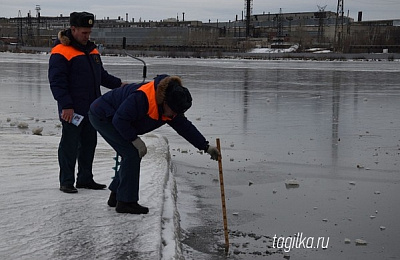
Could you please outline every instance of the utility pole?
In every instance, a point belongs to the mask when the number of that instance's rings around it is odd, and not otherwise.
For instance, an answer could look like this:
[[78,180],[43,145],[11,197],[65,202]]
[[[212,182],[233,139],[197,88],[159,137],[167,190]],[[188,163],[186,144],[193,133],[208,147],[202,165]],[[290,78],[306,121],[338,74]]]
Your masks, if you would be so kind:
[[318,18],[319,23],[318,26],[318,35],[317,40],[318,38],[318,42],[320,45],[323,41],[324,37],[324,18],[325,20],[327,16],[325,11],[326,5],[322,7],[320,6],[318,6],[319,11],[316,14],[315,12],[315,17]]
[[245,0],[245,5],[246,21],[246,38],[250,37],[250,18],[252,11],[253,0]]
[[36,5],[36,11],[37,15],[36,13],[37,19],[37,25],[36,42],[36,46],[40,46],[40,25],[41,21],[40,16],[40,9],[41,11],[40,5]]
[[23,19],[21,14],[21,10],[19,10],[18,15],[18,44],[22,46],[24,45],[23,40],[22,23],[22,19]]
[[291,24],[294,18],[291,16],[290,16],[285,19],[289,21],[289,29],[288,32],[289,30],[288,35],[290,38],[292,35],[291,36],[292,28]]
[[284,42],[283,27],[283,20],[282,16],[283,16],[282,12],[282,8],[280,8],[280,11],[278,15],[277,16],[277,42],[278,44],[282,44]]
[[335,41],[335,45],[334,47],[336,52],[343,52],[343,44],[344,28],[343,30],[344,24],[344,9],[343,11],[344,5],[344,0],[338,0],[336,16],[335,33],[334,39]]
[[32,26],[32,22],[31,11],[29,11],[27,15],[27,41],[26,41],[28,45],[28,46],[32,46],[33,45],[34,39],[33,40],[34,35]]

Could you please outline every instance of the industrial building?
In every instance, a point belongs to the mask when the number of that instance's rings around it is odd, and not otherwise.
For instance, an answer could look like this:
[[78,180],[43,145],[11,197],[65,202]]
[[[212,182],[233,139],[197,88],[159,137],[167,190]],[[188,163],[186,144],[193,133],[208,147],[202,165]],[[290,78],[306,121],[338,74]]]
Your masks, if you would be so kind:
[[[357,21],[350,17],[345,16],[338,8],[338,12],[325,11],[324,7],[314,12],[252,14],[246,9],[246,16],[232,21],[222,22],[208,22],[180,20],[173,18],[157,21],[128,21],[128,13],[125,20],[120,17],[116,19],[97,19],[92,31],[91,39],[106,48],[121,48],[125,37],[127,49],[144,50],[168,50],[201,52],[206,51],[219,51],[244,52],[251,48],[262,47],[282,48],[288,45],[296,44],[300,46],[300,51],[316,47],[330,49],[339,52],[400,52],[400,20],[374,21],[362,21],[362,13],[360,12]],[[13,18],[0,18],[0,46],[6,48],[8,44],[15,44],[27,46],[42,46],[51,47],[59,31],[69,27],[69,17],[41,17],[39,5],[35,17],[29,13],[24,18],[21,14]],[[244,0],[248,3],[252,0]]]

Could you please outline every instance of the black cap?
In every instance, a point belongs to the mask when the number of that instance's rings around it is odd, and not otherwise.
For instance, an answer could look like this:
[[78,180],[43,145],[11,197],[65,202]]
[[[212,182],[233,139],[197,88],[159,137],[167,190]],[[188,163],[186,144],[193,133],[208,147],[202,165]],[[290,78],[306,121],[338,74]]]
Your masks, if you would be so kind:
[[70,24],[71,26],[80,27],[93,27],[94,23],[94,15],[90,13],[86,12],[72,12],[70,15]]
[[188,89],[182,86],[176,81],[171,81],[168,85],[166,92],[166,96],[165,100],[167,104],[175,113],[180,114],[186,112],[192,105],[192,98],[190,93]]

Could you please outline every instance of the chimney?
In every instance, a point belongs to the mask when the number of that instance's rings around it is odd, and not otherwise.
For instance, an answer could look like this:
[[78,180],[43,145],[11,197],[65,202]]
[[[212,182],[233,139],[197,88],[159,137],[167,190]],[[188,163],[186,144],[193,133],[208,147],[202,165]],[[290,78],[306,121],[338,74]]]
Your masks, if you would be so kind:
[[362,11],[359,11],[358,14],[358,22],[361,22],[362,20]]

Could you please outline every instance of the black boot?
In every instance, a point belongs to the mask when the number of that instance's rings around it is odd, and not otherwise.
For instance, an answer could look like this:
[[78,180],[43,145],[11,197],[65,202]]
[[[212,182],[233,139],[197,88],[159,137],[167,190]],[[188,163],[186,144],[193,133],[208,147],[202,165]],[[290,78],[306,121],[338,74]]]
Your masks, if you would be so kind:
[[111,192],[110,196],[107,203],[110,207],[116,207],[117,203],[116,197],[116,193],[115,192]]
[[105,189],[107,186],[103,184],[100,184],[96,183],[93,179],[91,182],[85,183],[77,183],[76,186],[78,188],[83,188],[97,190]]
[[61,191],[65,193],[76,193],[79,191],[72,185],[61,185],[60,188]]
[[136,202],[126,202],[118,201],[116,207],[116,211],[119,213],[141,214],[147,214],[149,211],[149,209],[140,205]]

